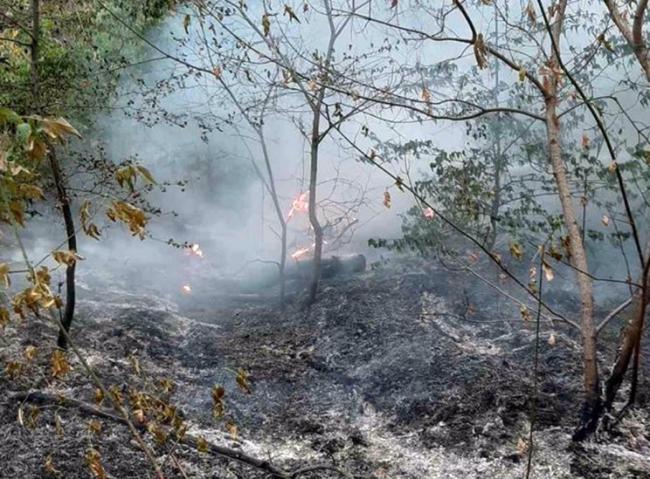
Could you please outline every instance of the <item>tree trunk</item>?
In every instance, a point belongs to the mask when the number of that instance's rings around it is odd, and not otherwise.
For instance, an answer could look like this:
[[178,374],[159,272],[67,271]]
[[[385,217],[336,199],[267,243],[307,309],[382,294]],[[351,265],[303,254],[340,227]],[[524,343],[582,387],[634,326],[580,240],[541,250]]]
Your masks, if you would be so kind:
[[[54,147],[51,143],[49,146],[49,154],[50,164],[64,221],[67,238],[67,246],[70,251],[77,251],[77,245],[74,221],[70,204],[63,178]],[[76,260],[66,267],[66,299],[62,322],[65,331],[69,332],[73,320],[76,301],[75,274],[76,268]],[[57,344],[60,349],[67,349],[68,346],[65,334],[60,330]]]
[[269,189],[281,229],[281,255],[279,267],[280,291],[280,305],[284,307],[286,288],[286,278],[287,242],[287,222],[284,216],[284,213],[280,204],[275,183],[272,165],[270,160],[270,156],[267,147],[263,129],[260,127],[257,131],[260,139],[265,165],[269,179]]
[[[558,97],[557,92],[558,88],[557,79],[554,75],[547,76],[548,86],[545,90],[545,119],[550,159],[569,241],[570,261],[574,269],[579,290],[580,302],[584,400],[580,422],[573,436],[573,440],[582,440],[595,431],[602,409],[597,358],[597,329],[594,323],[593,282],[588,274],[589,270],[581,231],[577,221],[566,170],[562,157],[559,142],[560,121],[557,112]],[[568,0],[561,0],[557,5],[553,24],[548,26],[554,50],[548,65],[551,70],[561,64],[559,56],[561,33]]]
[[580,295],[581,315],[581,327],[584,401],[580,424],[574,436],[575,440],[581,440],[595,430],[601,409],[601,401],[598,370],[596,345],[597,333],[593,319],[593,287],[591,278],[585,273],[589,272],[584,246],[582,242],[580,229],[576,220],[575,210],[572,200],[565,166],[562,158],[558,140],[559,132],[559,120],[556,113],[557,99],[555,92],[555,85],[551,85],[552,90],[546,100],[546,125],[550,159],[561,204],[565,227],[569,236],[571,259],[571,263],[574,267]]
[[315,235],[315,244],[311,279],[309,287],[308,304],[313,304],[316,299],[320,274],[322,251],[323,231],[318,219],[316,209],[316,194],[318,171],[318,158],[320,137],[319,132],[319,127],[320,111],[317,111],[314,116],[311,141],[310,160],[310,176],[309,199],[309,219]]
[[[612,407],[629,366],[633,353],[635,362],[635,376],[638,368],[638,356],[640,352],[642,332],[643,332],[648,301],[650,300],[650,293],[648,286],[648,275],[650,268],[650,262],[647,258],[650,254],[650,239],[646,242],[645,264],[639,282],[642,286],[633,293],[632,311],[629,319],[622,331],[616,360],[609,377],[606,382],[605,393],[605,409],[609,411]],[[633,404],[636,391],[636,380],[633,380],[633,384],[629,402]]]
[[[67,235],[68,249],[76,252],[77,248],[74,222],[61,170],[56,155],[54,145],[48,142],[48,153],[54,181],[57,191],[58,200],[60,204],[62,212]],[[35,113],[42,114],[42,106],[40,101],[38,67],[38,60],[40,53],[39,39],[40,35],[40,0],[32,0],[31,4],[32,10],[32,37],[30,49],[30,74],[33,105]],[[66,302],[62,320],[65,330],[69,331],[73,319],[76,299],[75,280],[76,261],[66,267]],[[67,341],[64,334],[60,331],[57,344],[60,348],[67,349]]]
[[[646,242],[645,254],[642,260],[642,272],[639,281],[641,288],[634,292],[631,316],[621,334],[619,345],[618,354],[610,376],[606,382],[605,395],[605,410],[611,410],[633,355],[634,359],[632,385],[628,404],[632,404],[635,399],[641,342],[648,302],[650,301],[649,280],[648,275],[650,271],[650,237]],[[621,13],[615,2],[611,0],[603,0],[610,13],[613,21],[633,51],[644,73],[646,79],[650,84],[650,57],[646,40],[646,36],[643,30],[645,22],[644,18],[648,4],[647,0],[638,1],[631,26]]]

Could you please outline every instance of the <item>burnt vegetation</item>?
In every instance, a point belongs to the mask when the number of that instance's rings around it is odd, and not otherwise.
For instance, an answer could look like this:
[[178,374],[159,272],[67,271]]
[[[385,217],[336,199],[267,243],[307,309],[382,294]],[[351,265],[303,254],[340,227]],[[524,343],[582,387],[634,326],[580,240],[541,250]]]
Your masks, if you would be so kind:
[[650,292],[650,245],[647,192],[650,179],[648,2],[454,0],[450,2],[326,0],[245,2],[240,0],[134,1],[108,0],[69,1],[7,0],[0,7],[0,360],[0,477],[371,479],[521,477],[650,477],[650,392],[646,318]]

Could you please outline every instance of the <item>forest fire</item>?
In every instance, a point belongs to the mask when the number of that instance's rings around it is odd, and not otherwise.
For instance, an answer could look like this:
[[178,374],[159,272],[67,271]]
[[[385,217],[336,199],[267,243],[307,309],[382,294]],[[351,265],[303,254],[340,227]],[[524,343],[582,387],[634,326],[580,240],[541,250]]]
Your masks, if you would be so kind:
[[295,212],[308,212],[308,203],[306,199],[308,192],[303,192],[294,199],[291,204],[291,208],[287,216],[287,220],[291,219]]
[[305,248],[300,248],[295,251],[291,254],[291,257],[296,260],[300,258],[310,251],[311,248],[309,248],[303,247]]

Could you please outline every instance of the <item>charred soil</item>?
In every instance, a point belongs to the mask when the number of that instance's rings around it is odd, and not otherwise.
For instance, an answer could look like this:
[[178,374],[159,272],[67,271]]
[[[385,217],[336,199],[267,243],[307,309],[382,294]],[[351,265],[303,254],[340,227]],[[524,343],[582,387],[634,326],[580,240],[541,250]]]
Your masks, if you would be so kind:
[[[78,317],[73,336],[103,380],[128,392],[127,384],[155,384],[165,377],[175,384],[168,397],[192,426],[189,432],[286,468],[318,463],[335,464],[360,477],[388,478],[523,477],[533,396],[536,408],[534,477],[650,477],[647,386],[642,386],[641,405],[618,426],[616,435],[576,447],[569,440],[577,416],[581,388],[578,337],[561,323],[543,323],[536,390],[533,375],[534,327],[522,320],[516,303],[510,303],[479,281],[468,281],[466,275],[414,262],[404,262],[324,281],[316,304],[306,309],[298,291],[283,309],[272,301],[238,297],[236,302],[203,290],[191,296],[159,295],[110,278],[88,278],[81,283]],[[92,403],[93,389],[79,364],[71,359],[73,369],[62,382],[42,374],[11,377],[5,368],[1,373],[0,478],[91,477],[84,458],[89,446],[98,449],[110,478],[153,477],[145,460],[123,426],[103,420],[100,435],[88,430],[88,417],[70,408],[41,405],[31,425],[17,421],[18,409],[27,417],[33,406],[13,401],[14,394],[38,390]],[[178,446],[173,459],[163,459],[166,477],[266,477],[251,467]],[[19,359],[28,345],[54,344],[55,329],[43,320],[32,318],[6,328],[0,357],[5,362]],[[224,418],[215,419],[210,389],[217,383],[226,387]],[[252,393],[239,390],[236,379],[239,368],[248,372]],[[50,351],[40,347],[35,361],[47,371]],[[341,477],[332,472],[315,472],[303,477]],[[237,437],[228,432],[227,420],[237,425]],[[169,452],[147,439],[163,458]],[[44,468],[49,455],[55,472]]]

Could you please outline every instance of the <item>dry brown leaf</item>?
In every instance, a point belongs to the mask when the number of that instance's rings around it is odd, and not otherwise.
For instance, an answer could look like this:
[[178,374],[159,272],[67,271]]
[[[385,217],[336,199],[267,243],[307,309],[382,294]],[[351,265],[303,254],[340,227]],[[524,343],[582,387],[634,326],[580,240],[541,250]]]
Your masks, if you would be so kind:
[[383,198],[382,202],[383,206],[387,208],[391,208],[391,196],[389,191],[385,191],[383,194]]

